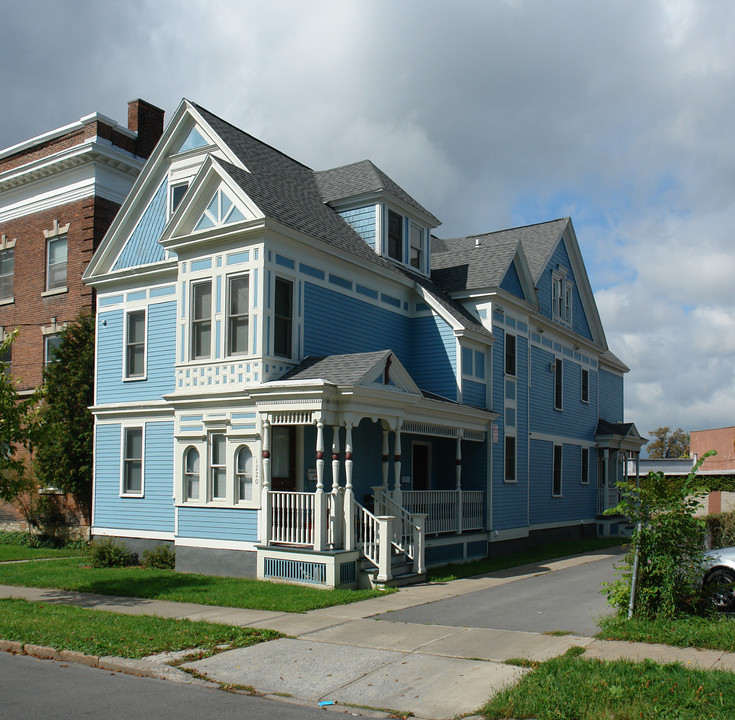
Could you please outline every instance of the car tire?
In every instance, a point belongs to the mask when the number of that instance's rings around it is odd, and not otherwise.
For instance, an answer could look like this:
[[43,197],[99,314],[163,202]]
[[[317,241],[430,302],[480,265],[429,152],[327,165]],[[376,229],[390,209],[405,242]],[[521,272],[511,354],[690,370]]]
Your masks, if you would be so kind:
[[705,578],[705,587],[712,592],[712,599],[716,608],[720,612],[725,612],[730,613],[735,612],[735,571],[729,568],[715,568]]

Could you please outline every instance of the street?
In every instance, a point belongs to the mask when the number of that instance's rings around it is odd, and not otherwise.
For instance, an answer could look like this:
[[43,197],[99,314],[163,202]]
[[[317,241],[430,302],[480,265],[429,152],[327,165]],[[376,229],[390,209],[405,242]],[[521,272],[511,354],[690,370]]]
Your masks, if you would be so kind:
[[622,552],[610,548],[606,553],[621,552],[615,558],[597,560],[553,572],[544,572],[542,564],[539,569],[539,574],[500,586],[376,616],[380,619],[401,622],[448,625],[458,627],[475,627],[543,633],[559,631],[590,637],[599,631],[596,619],[610,612],[605,596],[600,594],[601,582],[615,580],[614,567],[622,557]]

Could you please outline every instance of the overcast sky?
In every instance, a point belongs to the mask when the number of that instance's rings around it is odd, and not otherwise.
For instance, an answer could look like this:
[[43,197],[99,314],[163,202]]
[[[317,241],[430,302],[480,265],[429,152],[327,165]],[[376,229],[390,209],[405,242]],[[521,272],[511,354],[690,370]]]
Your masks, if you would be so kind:
[[626,379],[626,416],[644,435],[661,425],[697,429],[735,424],[735,83],[735,3],[725,0],[514,1],[348,0],[317,1],[183,0],[48,0],[3,1],[0,29],[0,95],[3,100],[0,147],[5,147],[97,111],[125,123],[127,101],[140,96],[171,113],[185,96],[317,170],[370,158],[442,221],[439,237],[466,235],[572,216],[611,349],[632,368]]

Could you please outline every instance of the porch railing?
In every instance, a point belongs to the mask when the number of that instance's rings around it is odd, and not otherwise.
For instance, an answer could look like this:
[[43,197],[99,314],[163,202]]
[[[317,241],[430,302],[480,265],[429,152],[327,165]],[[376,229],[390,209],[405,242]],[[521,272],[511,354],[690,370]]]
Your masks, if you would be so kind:
[[602,515],[607,509],[614,507],[619,503],[620,496],[619,489],[614,486],[607,486],[598,487],[598,514]]
[[300,546],[314,546],[314,513],[315,497],[314,493],[283,491],[271,491],[269,495],[271,504],[271,529],[270,538],[271,542]]
[[424,491],[405,491],[401,493],[402,504],[409,513],[414,514],[421,513],[427,515],[425,534],[434,534],[480,530],[484,529],[484,515],[485,495],[484,491],[447,490],[428,490]]
[[424,539],[425,533],[424,528],[426,516],[422,514],[412,514],[393,500],[386,492],[379,490],[374,493],[375,510],[378,516],[393,516],[392,544],[408,558],[413,561],[413,571],[422,574],[425,570],[425,552]]

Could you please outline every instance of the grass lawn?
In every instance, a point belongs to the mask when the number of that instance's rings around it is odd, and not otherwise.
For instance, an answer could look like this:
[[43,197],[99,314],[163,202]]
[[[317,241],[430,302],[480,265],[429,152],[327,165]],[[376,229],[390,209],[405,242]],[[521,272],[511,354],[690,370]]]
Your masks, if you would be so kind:
[[176,573],[170,570],[160,570],[137,567],[111,568],[91,568],[78,559],[63,559],[52,562],[0,564],[0,584],[56,588],[84,592],[198,603],[209,605],[289,612],[299,612],[345,604],[378,596],[392,591],[370,590],[331,590],[247,579]]
[[483,708],[482,714],[490,720],[505,718],[534,718],[540,720],[659,720],[663,718],[681,720],[731,720],[735,703],[735,674],[723,671],[690,670],[677,665],[660,665],[652,662],[636,663],[622,661],[610,662],[583,659],[569,654],[546,662],[530,673],[517,685],[499,694]]
[[652,620],[628,619],[617,617],[609,617],[602,620],[599,638],[610,640],[621,640],[651,643],[660,643],[674,646],[721,650],[735,652],[735,619],[720,614],[707,617],[689,617],[673,620]]
[[32,559],[86,556],[86,551],[78,549],[64,549],[38,548],[20,545],[6,545],[0,544],[0,562],[19,560]]
[[275,631],[236,627],[219,624],[145,616],[131,616],[67,606],[3,599],[0,603],[0,638],[15,641],[77,651],[99,656],[111,655],[130,658],[138,658],[161,652],[197,648],[212,650],[218,646],[243,647],[279,637]]
[[445,582],[457,579],[470,577],[525,564],[543,561],[621,545],[625,541],[619,538],[595,538],[591,539],[549,543],[524,551],[498,557],[485,558],[465,563],[450,564],[428,570],[428,580],[436,582]]

